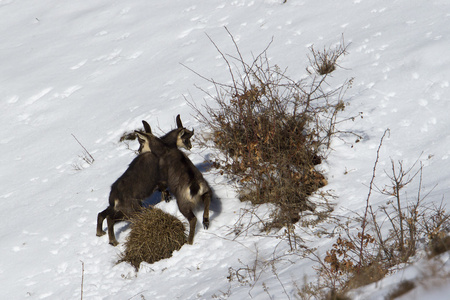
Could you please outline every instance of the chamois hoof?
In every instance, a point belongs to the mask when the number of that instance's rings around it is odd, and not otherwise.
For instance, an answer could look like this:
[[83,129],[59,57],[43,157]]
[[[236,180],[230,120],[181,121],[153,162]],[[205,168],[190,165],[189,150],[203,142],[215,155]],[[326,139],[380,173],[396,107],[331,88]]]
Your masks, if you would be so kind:
[[170,200],[170,196],[169,192],[165,191],[161,193],[161,199],[168,203],[169,201],[170,203],[171,198]]
[[203,225],[204,229],[208,229],[209,227],[209,219],[204,219],[203,221]]
[[114,241],[110,241],[109,244],[115,247],[116,246],[120,243],[116,241],[116,240]]
[[106,234],[106,232],[104,231],[97,231],[96,236],[100,237]]

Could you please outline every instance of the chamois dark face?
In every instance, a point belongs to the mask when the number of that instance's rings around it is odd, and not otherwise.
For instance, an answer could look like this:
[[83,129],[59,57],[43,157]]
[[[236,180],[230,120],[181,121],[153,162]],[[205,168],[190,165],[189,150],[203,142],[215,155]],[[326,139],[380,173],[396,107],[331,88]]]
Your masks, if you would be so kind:
[[148,147],[149,151],[147,152],[151,152],[158,156],[158,157],[163,155],[167,150],[171,148],[172,147],[167,146],[163,141],[152,134],[150,133],[145,133],[137,131],[135,131],[136,136],[137,135],[138,139],[142,140],[142,145],[144,145],[144,148]]
[[148,152],[151,152],[149,145],[148,140],[141,137],[140,137],[137,133],[136,136],[140,145],[138,151],[139,155],[140,154]]
[[184,148],[188,150],[190,150],[192,147],[191,142],[190,140],[194,133],[194,130],[191,131],[187,129],[183,128],[178,132],[176,145],[177,145],[178,148]]

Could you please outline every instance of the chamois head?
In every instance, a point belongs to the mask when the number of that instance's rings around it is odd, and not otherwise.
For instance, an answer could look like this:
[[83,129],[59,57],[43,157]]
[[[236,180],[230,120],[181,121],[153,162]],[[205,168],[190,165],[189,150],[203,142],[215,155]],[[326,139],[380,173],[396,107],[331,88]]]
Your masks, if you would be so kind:
[[[191,131],[183,127],[179,113],[176,118],[177,125],[177,129],[175,130],[177,133],[177,137],[176,144],[178,148],[184,148],[188,150],[190,150],[192,147],[190,140],[194,133],[194,129]],[[170,133],[166,135],[168,136]]]
[[146,133],[138,131],[135,131],[135,133],[138,138],[138,139],[143,147],[143,149],[147,149],[149,150],[145,152],[153,152],[155,155],[160,156],[169,148],[163,141],[155,136],[151,133]]
[[[151,150],[149,144],[149,138],[142,134],[144,134],[144,133],[137,131],[135,131],[136,136],[140,145],[138,151],[139,155],[140,154],[147,152],[151,152]],[[144,125],[145,132],[150,135],[152,135],[151,129],[149,125],[146,121],[142,121]]]

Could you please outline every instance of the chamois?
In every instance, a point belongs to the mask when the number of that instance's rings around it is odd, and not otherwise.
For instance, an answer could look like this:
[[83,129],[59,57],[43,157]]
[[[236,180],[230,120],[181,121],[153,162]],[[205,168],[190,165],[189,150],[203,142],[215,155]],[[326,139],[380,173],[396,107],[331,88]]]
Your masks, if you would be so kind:
[[[170,147],[186,148],[184,149],[190,150],[192,147],[190,140],[194,133],[194,129],[191,131],[183,127],[183,126],[179,113],[176,118],[177,128],[172,130],[162,137],[160,138],[163,143]],[[140,145],[138,152],[140,153],[150,152],[150,150],[147,139],[143,139],[136,135]],[[160,183],[158,189],[161,193],[161,201],[170,202],[170,195],[163,183]],[[151,128],[149,124],[144,120],[142,120],[143,125],[146,133],[152,134]]]
[[109,243],[114,246],[118,245],[114,232],[114,224],[119,221],[128,219],[142,208],[142,201],[153,193],[159,182],[159,176],[160,172],[158,164],[159,160],[152,152],[147,152],[136,157],[130,164],[128,168],[121,177],[120,177],[112,184],[109,199],[109,206],[104,210],[98,214],[97,223],[97,236],[103,236],[105,233],[102,228],[104,220],[106,217],[108,229]]
[[[151,152],[146,139],[140,139],[141,149],[141,154],[132,161],[127,169],[122,176],[113,183],[109,197],[109,206],[97,215],[97,236],[103,236],[105,233],[102,228],[104,220],[106,217],[108,228],[109,243],[114,246],[118,244],[114,232],[114,224],[119,221],[128,219],[142,208],[142,203],[144,199],[152,195],[157,186],[163,191],[162,198],[168,201],[168,194],[165,183],[160,179],[159,158],[155,154]],[[178,114],[177,119],[178,128],[165,135],[165,140],[164,145],[169,148],[183,147],[189,149],[191,148],[190,138],[194,133],[184,128]],[[143,120],[145,129],[151,135],[151,130],[147,123]]]
[[209,208],[212,195],[212,192],[207,182],[203,177],[201,173],[184,153],[177,148],[169,147],[158,138],[149,133],[143,133],[135,132],[138,136],[146,141],[153,154],[159,158],[159,163],[160,179],[167,182],[168,187],[177,200],[177,204],[180,211],[189,221],[190,228],[188,238],[188,243],[192,245],[194,237],[197,219],[192,211],[202,202],[204,203],[203,222],[204,229],[208,229],[209,225]]

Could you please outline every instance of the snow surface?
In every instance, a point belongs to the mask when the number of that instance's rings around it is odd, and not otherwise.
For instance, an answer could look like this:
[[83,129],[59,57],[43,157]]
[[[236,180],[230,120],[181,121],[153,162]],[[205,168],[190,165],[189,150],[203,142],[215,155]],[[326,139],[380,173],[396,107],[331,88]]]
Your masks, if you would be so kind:
[[[205,34],[209,35],[224,53],[234,54],[234,47],[223,26],[231,30],[245,58],[263,50],[273,37],[274,41],[268,52],[271,62],[285,68],[293,79],[304,77],[309,45],[318,48],[333,46],[343,38],[350,44],[349,53],[339,63],[344,68],[333,74],[332,85],[354,77],[353,87],[347,93],[348,104],[344,114],[350,117],[362,111],[364,119],[341,124],[340,129],[358,132],[365,138],[355,145],[351,139],[333,141],[333,149],[323,166],[330,184],[324,188],[337,196],[335,215],[344,218],[363,211],[379,140],[388,127],[391,135],[383,142],[376,181],[381,187],[386,181],[384,170],[389,170],[391,158],[411,165],[419,158],[424,166],[424,191],[436,186],[426,201],[449,204],[450,180],[450,120],[448,116],[450,92],[450,3],[445,0],[316,1],[292,0],[229,1],[168,0],[156,2],[140,0],[112,1],[0,0],[0,129],[1,188],[0,193],[0,286],[2,299],[80,299],[83,278],[83,299],[269,299],[295,299],[296,286],[315,279],[314,261],[291,256],[286,243],[269,236],[261,236],[256,229],[236,238],[232,231],[242,209],[251,207],[237,199],[232,182],[212,172],[204,174],[216,193],[209,230],[198,227],[193,246],[185,245],[170,258],[151,265],[143,264],[138,274],[128,263],[115,264],[123,247],[110,247],[106,237],[95,237],[96,214],[106,207],[110,186],[126,169],[135,154],[117,141],[123,132],[140,127],[142,118],[148,121],[159,135],[175,127],[175,115],[180,113],[185,126],[202,132],[185,97],[201,103],[205,95],[193,85],[212,88],[182,64],[220,82],[229,81],[226,65]],[[394,282],[406,277],[421,278],[418,264],[355,293],[355,299],[383,299]],[[402,299],[448,299],[450,284],[448,280],[441,283],[416,289]],[[256,260],[258,277],[254,286],[228,280],[229,271],[254,265]],[[309,246],[318,248],[322,256],[333,242],[333,238],[305,236]],[[208,157],[209,151],[195,146],[189,158],[199,165]],[[81,158],[83,150],[71,135],[75,135],[95,158],[93,165],[86,165]],[[157,206],[184,220],[173,201]],[[122,243],[129,231],[126,222],[116,226],[117,239]],[[263,267],[263,263],[283,254],[289,255],[272,266]],[[386,202],[385,196],[374,194],[371,202],[375,207]],[[443,265],[448,268],[448,256],[442,256]],[[81,166],[82,170],[75,170],[74,164]]]

